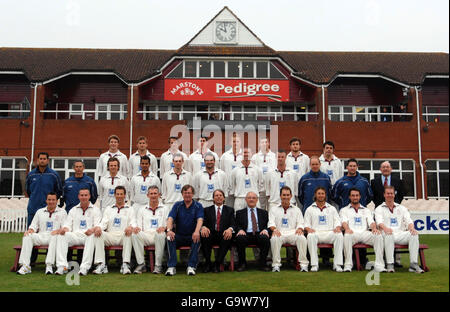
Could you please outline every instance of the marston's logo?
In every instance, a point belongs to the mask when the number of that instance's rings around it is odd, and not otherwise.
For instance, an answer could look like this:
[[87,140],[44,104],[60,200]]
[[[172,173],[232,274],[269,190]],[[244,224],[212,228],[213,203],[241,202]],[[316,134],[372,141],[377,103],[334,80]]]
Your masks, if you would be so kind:
[[174,96],[178,91],[180,91],[179,93],[184,96],[192,96],[196,94],[201,96],[204,92],[196,83],[190,82],[182,82],[178,84],[170,91]]
[[274,82],[273,84],[267,83],[256,83],[250,84],[244,83],[240,83],[234,86],[226,86],[221,83],[216,83],[216,93],[220,95],[221,94],[231,94],[229,95],[215,96],[218,98],[228,98],[251,97],[266,97],[276,101],[280,101],[281,95],[277,94],[280,90],[280,86]]

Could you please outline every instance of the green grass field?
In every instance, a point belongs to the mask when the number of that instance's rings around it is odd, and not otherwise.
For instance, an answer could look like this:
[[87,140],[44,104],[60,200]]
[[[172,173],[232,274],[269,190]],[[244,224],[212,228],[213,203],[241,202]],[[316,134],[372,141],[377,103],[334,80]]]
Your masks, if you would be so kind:
[[[81,291],[86,292],[111,291],[134,292],[278,292],[335,292],[339,291],[350,292],[449,292],[449,235],[422,235],[420,241],[431,246],[425,252],[427,264],[431,271],[424,274],[409,273],[406,266],[401,269],[397,269],[395,274],[388,274],[384,273],[380,275],[380,285],[367,286],[365,281],[367,272],[336,273],[327,268],[322,268],[318,273],[300,273],[291,268],[284,265],[280,273],[262,272],[252,267],[246,272],[223,272],[219,274],[210,273],[206,274],[198,273],[195,277],[186,276],[184,266],[177,267],[177,276],[169,277],[147,273],[140,275],[120,275],[118,266],[109,267],[111,273],[99,276],[91,274],[85,277],[80,277],[80,286],[68,286],[65,281],[65,277],[52,275],[48,276],[44,275],[45,265],[38,265],[34,268],[32,274],[21,276],[8,271],[14,262],[15,252],[12,247],[21,243],[22,234],[0,234],[0,291],[5,292],[35,291],[66,292]],[[401,256],[403,264],[409,263],[409,258],[406,254]],[[252,258],[252,251],[248,249],[248,260]],[[39,261],[43,261],[43,256],[39,256]],[[373,260],[373,256],[369,256],[369,260]]]

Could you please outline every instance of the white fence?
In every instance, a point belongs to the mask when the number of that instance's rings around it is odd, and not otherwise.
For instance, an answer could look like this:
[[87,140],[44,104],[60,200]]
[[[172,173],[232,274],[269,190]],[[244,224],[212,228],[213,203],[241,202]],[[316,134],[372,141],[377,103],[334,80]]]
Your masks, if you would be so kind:
[[21,199],[15,198],[10,199],[4,198],[0,198],[0,233],[19,232],[25,232],[27,228],[27,209],[28,199],[26,198]]

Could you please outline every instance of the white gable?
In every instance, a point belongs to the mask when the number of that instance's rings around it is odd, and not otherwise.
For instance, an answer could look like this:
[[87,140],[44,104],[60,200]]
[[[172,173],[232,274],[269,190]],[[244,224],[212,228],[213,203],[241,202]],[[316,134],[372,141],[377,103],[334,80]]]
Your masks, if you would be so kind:
[[[205,28],[190,41],[189,45],[200,45],[221,46],[225,45],[240,46],[258,46],[260,47],[264,45],[244,24],[240,22],[232,12],[226,7],[225,7]],[[216,40],[215,36],[216,22],[219,21],[232,21],[236,23],[237,28],[237,32],[236,41],[232,43],[221,43]]]

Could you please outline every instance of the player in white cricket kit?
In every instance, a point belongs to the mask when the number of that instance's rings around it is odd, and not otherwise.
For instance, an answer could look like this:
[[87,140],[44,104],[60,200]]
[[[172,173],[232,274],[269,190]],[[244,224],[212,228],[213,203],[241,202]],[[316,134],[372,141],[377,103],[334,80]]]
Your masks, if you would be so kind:
[[162,186],[159,179],[154,173],[149,170],[150,166],[150,158],[147,156],[142,156],[140,163],[141,171],[137,174],[131,178],[130,185],[130,199],[132,207],[144,206],[148,204],[148,200],[147,193],[149,187],[155,185],[159,188]]
[[124,176],[118,173],[120,168],[120,163],[117,158],[110,158],[108,161],[108,167],[109,175],[105,175],[98,184],[98,190],[100,201],[100,206],[103,213],[106,207],[114,205],[115,203],[114,191],[117,186],[124,186],[128,192],[129,188],[129,183],[128,179]]
[[330,177],[331,183],[333,186],[338,179],[344,176],[344,171],[343,164],[339,158],[334,155],[335,146],[333,142],[329,141],[323,143],[323,154],[319,158],[321,165],[320,170],[325,173]]
[[213,198],[213,194],[216,189],[224,190],[225,196],[228,196],[228,189],[229,189],[227,176],[225,172],[219,169],[215,168],[215,156],[211,153],[207,153],[204,157],[205,164],[205,168],[199,171],[194,175],[193,182],[194,189],[196,190],[195,199],[201,203],[203,207],[208,207],[214,204]]
[[179,146],[177,137],[169,137],[168,144],[169,142],[169,147],[168,151],[162,154],[160,160],[160,177],[163,178],[166,172],[168,172],[172,169],[174,165],[173,160],[173,156],[177,154],[181,154],[183,156],[184,162],[183,167],[186,171],[190,171],[190,167],[187,155],[179,150],[178,148]]
[[126,155],[120,152],[119,148],[119,137],[115,135],[111,135],[108,139],[109,149],[108,151],[100,155],[97,166],[97,173],[99,178],[103,177],[103,176],[108,174],[108,160],[113,157],[119,160],[120,164],[119,170],[119,174],[125,177],[128,177],[128,170],[129,168],[128,159]]
[[148,146],[147,138],[143,136],[139,136],[137,140],[137,146],[138,150],[133,154],[130,157],[128,161],[129,165],[129,178],[133,177],[141,171],[140,162],[142,156],[148,156],[150,159],[150,170],[154,175],[158,175],[158,166],[156,156],[151,153],[147,150]]
[[[276,169],[277,165],[277,156],[270,149],[270,144],[268,138],[261,138],[259,144],[259,152],[253,155],[251,160],[253,164],[260,168],[262,171],[264,179],[268,173]],[[267,195],[264,189],[264,191],[260,193],[259,199],[262,209],[268,210],[269,208],[267,200]]]
[[350,191],[349,195],[351,203],[347,206],[342,208],[339,213],[345,233],[344,238],[344,253],[345,259],[344,268],[344,272],[351,272],[353,265],[352,257],[353,251],[353,245],[359,243],[367,244],[373,246],[375,253],[375,272],[382,272],[386,271],[383,256],[383,238],[380,231],[377,228],[371,211],[359,203],[361,197],[359,189],[353,187]]
[[[228,181],[231,182],[231,174],[233,169],[241,165],[242,158],[241,139],[239,135],[234,132],[231,141],[231,147],[227,152],[223,153],[220,159],[220,169],[224,171],[227,175]],[[230,195],[226,196],[225,204],[228,206],[233,207],[234,203],[234,196]],[[230,184],[229,182],[229,187],[231,187]],[[230,190],[228,189],[228,194]]]
[[71,209],[57,238],[57,252],[56,261],[57,269],[56,274],[63,275],[61,274],[67,273],[68,267],[67,255],[69,246],[79,245],[85,245],[79,275],[86,275],[87,271],[90,267],[93,260],[93,250],[94,246],[92,243],[85,246],[86,240],[94,240],[94,227],[101,222],[102,215],[100,209],[94,206],[90,201],[90,190],[85,188],[86,189],[80,189],[78,196],[80,203]]
[[286,167],[286,150],[279,150],[277,153],[277,168],[268,172],[265,176],[265,186],[267,198],[269,205],[269,212],[272,207],[277,207],[281,202],[280,193],[281,187],[288,186],[293,192],[291,199],[291,204],[296,206],[295,194],[297,196],[297,190],[298,186],[296,173]]
[[[95,246],[95,259],[94,261],[97,266],[93,273],[96,274],[103,274],[108,273],[105,258],[105,246],[111,246],[122,245],[123,249],[122,254],[123,262],[120,273],[125,274],[132,274],[129,266],[132,247],[132,242],[131,238],[134,222],[134,212],[132,208],[125,203],[126,193],[125,187],[121,186],[116,186],[114,193],[116,202],[113,206],[108,206],[103,212],[103,216],[101,222],[95,229],[97,233],[101,230],[101,236],[95,236],[92,241]],[[87,246],[91,241],[86,241]]]
[[296,245],[297,249],[299,252],[298,260],[301,267],[301,271],[307,272],[309,262],[307,258],[307,241],[303,233],[304,225],[304,220],[301,210],[296,206],[291,204],[291,200],[293,196],[291,188],[287,186],[283,186],[280,191],[281,202],[277,207],[272,207],[269,213],[268,227],[272,230],[272,235],[270,240],[271,244],[272,258],[272,272],[280,272],[281,262],[280,250],[283,244],[289,244]]
[[145,207],[138,207],[135,222],[133,226],[132,242],[135,253],[138,266],[135,269],[133,273],[140,274],[146,271],[144,253],[144,246],[155,246],[155,267],[153,273],[158,274],[163,272],[162,264],[166,239],[166,222],[169,211],[164,205],[159,202],[160,194],[159,190],[157,186],[150,186],[148,190],[148,197],[149,201]]
[[215,168],[219,169],[220,165],[220,160],[217,154],[209,149],[208,146],[207,138],[205,137],[199,137],[197,143],[197,150],[194,151],[189,157],[190,172],[194,175],[201,170],[205,169],[205,163],[204,158],[207,153],[211,153],[214,156],[215,160]]
[[317,244],[320,243],[333,244],[334,253],[333,268],[336,272],[343,272],[342,266],[343,264],[343,236],[341,230],[341,221],[336,208],[326,202],[326,190],[322,187],[318,187],[315,192],[315,202],[310,206],[306,210],[304,218],[305,224],[305,229],[308,233],[307,238],[308,248],[311,259],[311,271],[314,272],[319,271],[317,249],[318,249]]
[[46,266],[46,274],[53,274],[53,265],[55,264],[56,254],[56,240],[62,225],[67,215],[65,210],[57,206],[57,193],[51,192],[47,194],[46,204],[47,202],[47,207],[42,208],[37,211],[28,229],[24,234],[22,241],[22,248],[19,260],[21,267],[17,272],[18,274],[23,275],[31,273],[30,260],[33,249],[33,246],[48,245],[47,256],[45,260]]
[[[236,212],[247,207],[246,201],[245,199],[248,192],[254,192],[256,195],[264,191],[264,181],[263,174],[260,168],[250,163],[252,154],[250,148],[243,148],[243,158],[240,166],[236,167],[232,172],[230,184],[231,184],[230,190],[230,194],[234,195],[235,200],[234,205],[235,212]],[[258,202],[257,206],[260,207],[259,202]]]
[[423,269],[418,265],[419,239],[418,232],[415,230],[413,221],[407,208],[394,202],[395,196],[395,188],[392,186],[386,186],[384,192],[385,202],[375,209],[375,217],[378,227],[383,231],[385,255],[386,255],[387,271],[391,273],[395,272],[394,267],[394,252],[395,244],[407,244],[408,246],[410,258],[410,272],[423,273]]
[[305,154],[300,151],[301,144],[301,140],[295,137],[290,140],[290,152],[287,156],[286,160],[286,164],[289,169],[291,169],[297,173],[299,179],[310,170],[310,161],[309,156]]
[[175,202],[183,200],[182,196],[181,191],[184,185],[192,185],[192,177],[191,173],[183,168],[184,158],[182,154],[175,154],[173,157],[173,168],[166,172],[162,179],[162,186],[161,188],[162,198],[165,204],[170,210]]

